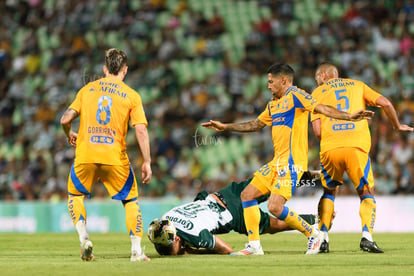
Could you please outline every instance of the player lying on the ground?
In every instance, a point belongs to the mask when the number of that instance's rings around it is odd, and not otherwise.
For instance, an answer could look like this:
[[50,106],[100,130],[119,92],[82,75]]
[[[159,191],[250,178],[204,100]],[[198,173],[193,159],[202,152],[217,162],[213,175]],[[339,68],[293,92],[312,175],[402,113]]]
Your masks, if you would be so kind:
[[[161,219],[157,219],[152,222],[148,230],[149,239],[154,243],[155,248],[160,255],[170,255],[185,254],[189,253],[196,254],[206,253],[211,254],[228,254],[232,253],[232,247],[214,234],[225,234],[232,230],[239,233],[247,235],[246,228],[243,217],[243,210],[240,195],[244,188],[250,183],[251,179],[239,183],[233,182],[226,187],[214,193],[209,194],[205,191],[200,192],[196,197],[194,201],[174,208],[167,212]],[[283,231],[292,230],[285,222],[271,216],[262,210],[260,210],[260,234],[267,233],[272,234]],[[311,224],[315,223],[315,215],[300,215],[299,219]],[[259,198],[259,203],[268,200],[268,195]],[[302,178],[302,183],[311,183],[311,179]]]

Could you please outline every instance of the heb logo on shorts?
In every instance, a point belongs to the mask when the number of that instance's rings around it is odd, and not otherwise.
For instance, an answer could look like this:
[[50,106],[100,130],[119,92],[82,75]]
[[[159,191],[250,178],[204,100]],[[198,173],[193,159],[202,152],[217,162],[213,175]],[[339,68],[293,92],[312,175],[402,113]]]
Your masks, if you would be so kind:
[[344,123],[342,124],[334,124],[332,127],[333,130],[336,131],[351,130],[355,128],[355,124],[353,123]]
[[114,139],[112,137],[106,136],[97,135],[93,135],[90,140],[92,143],[99,144],[112,144],[114,143]]

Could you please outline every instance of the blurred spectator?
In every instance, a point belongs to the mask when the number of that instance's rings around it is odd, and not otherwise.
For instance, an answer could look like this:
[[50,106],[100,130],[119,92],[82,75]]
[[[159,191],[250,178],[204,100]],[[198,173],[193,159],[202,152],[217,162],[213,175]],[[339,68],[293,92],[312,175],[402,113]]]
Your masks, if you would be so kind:
[[[83,85],[102,76],[102,54],[107,48],[118,47],[127,50],[129,72],[126,82],[140,93],[147,113],[154,164],[154,176],[149,186],[139,187],[141,195],[151,197],[168,196],[172,198],[189,197],[201,188],[213,191],[232,180],[240,180],[250,176],[260,164],[267,163],[273,155],[268,128],[257,134],[247,134],[251,139],[243,139],[244,135],[231,135],[238,143],[235,151],[226,134],[220,136],[221,145],[212,143],[196,145],[193,137],[201,122],[209,118],[233,121],[256,117],[262,111],[271,97],[267,89],[266,69],[273,63],[284,62],[291,64],[296,71],[295,84],[310,92],[316,85],[313,80],[314,69],[319,62],[329,60],[338,64],[344,76],[360,79],[391,98],[403,123],[412,124],[414,116],[414,51],[413,47],[414,1],[336,1],[332,0],[302,1],[184,1],[151,0],[147,1],[111,1],[106,4],[98,0],[53,1],[0,1],[1,16],[0,21],[0,200],[34,199],[61,200],[65,197],[64,191],[67,174],[73,162],[74,150],[68,146],[59,126],[58,118]],[[413,135],[396,140],[390,127],[385,123],[383,114],[377,112],[370,125],[373,129],[371,159],[377,175],[378,190],[384,194],[393,192],[408,193],[414,192]],[[311,133],[309,144],[309,169],[319,169],[319,159],[316,138]],[[130,150],[129,155],[133,168],[139,163],[140,154]],[[340,194],[353,193],[345,184]],[[103,193],[99,185],[93,193],[98,197]],[[198,133],[207,141],[212,134]],[[309,194],[307,189],[303,189],[302,195]],[[217,150],[220,145],[229,150]]]
[[407,137],[407,136],[402,134],[400,135],[399,136],[399,140],[394,145],[392,151],[392,157],[397,163],[401,167],[408,163],[408,161],[412,159],[413,157],[413,152],[412,148],[408,142]]

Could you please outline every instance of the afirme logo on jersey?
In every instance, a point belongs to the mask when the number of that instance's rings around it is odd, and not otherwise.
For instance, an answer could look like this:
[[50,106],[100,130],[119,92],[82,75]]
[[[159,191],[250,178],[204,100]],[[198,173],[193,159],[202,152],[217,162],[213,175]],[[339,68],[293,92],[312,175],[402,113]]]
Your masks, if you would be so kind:
[[167,216],[166,215],[167,219],[168,219],[175,224],[179,224],[183,226],[183,228],[189,230],[193,229],[194,225],[191,221],[189,221],[179,218]]
[[114,139],[112,137],[106,136],[93,135],[90,140],[92,143],[101,144],[112,144],[114,143]]

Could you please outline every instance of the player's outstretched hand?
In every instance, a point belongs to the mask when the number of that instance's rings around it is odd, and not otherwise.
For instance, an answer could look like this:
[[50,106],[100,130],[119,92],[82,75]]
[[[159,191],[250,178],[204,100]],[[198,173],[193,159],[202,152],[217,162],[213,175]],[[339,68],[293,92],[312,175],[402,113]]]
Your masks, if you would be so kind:
[[400,131],[413,131],[413,128],[407,125],[403,124],[404,125],[400,125],[398,129]]
[[67,138],[68,143],[73,147],[76,147],[77,135],[79,135],[75,132],[71,130],[70,129],[69,136]]
[[373,111],[364,110],[360,110],[351,114],[350,117],[352,121],[359,121],[365,119],[371,119],[373,117],[374,113]]
[[141,173],[142,171],[141,177],[143,185],[144,184],[148,184],[152,176],[152,172],[151,167],[149,162],[144,162],[141,167]]
[[206,128],[212,129],[216,131],[224,131],[225,129],[225,124],[221,123],[220,121],[216,121],[210,120],[209,122],[203,123],[200,125]]

